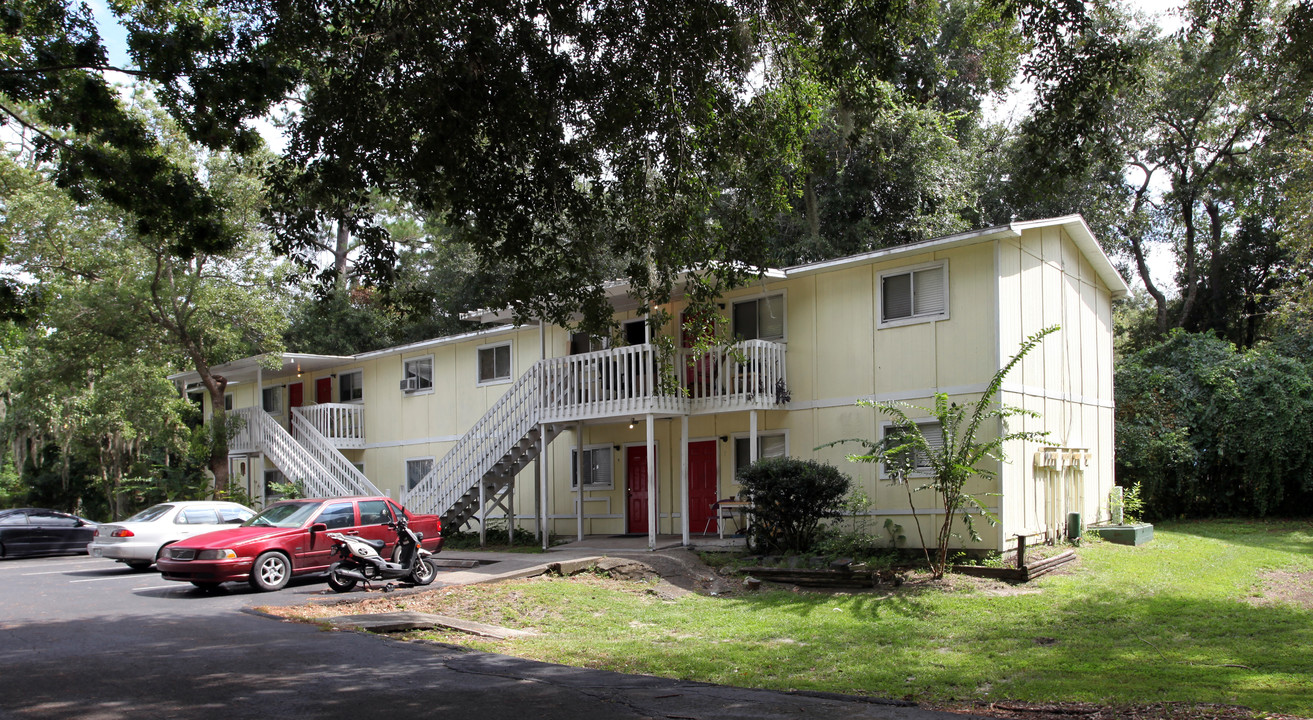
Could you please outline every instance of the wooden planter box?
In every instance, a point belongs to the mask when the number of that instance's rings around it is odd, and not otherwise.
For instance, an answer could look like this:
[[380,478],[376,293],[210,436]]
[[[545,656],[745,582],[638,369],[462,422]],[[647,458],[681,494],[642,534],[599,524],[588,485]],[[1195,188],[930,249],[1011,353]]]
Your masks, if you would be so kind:
[[1020,568],[995,568],[966,565],[955,565],[951,567],[953,572],[980,577],[984,577],[1003,580],[1011,582],[1025,582],[1048,573],[1060,566],[1077,559],[1073,550],[1067,550],[1054,556],[1028,563]]
[[1114,525],[1090,527],[1089,530],[1097,532],[1104,540],[1119,544],[1135,546],[1143,545],[1152,540],[1153,534],[1153,525],[1146,523],[1130,525]]

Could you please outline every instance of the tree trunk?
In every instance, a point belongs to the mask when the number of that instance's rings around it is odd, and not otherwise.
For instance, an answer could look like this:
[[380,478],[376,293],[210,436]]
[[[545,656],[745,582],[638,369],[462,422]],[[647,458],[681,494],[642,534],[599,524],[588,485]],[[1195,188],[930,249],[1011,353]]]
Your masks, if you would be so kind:
[[1182,267],[1185,286],[1181,288],[1183,300],[1180,313],[1176,323],[1176,327],[1184,327],[1192,317],[1198,293],[1197,235],[1194,219],[1194,195],[1188,193],[1180,199],[1180,210],[1185,232],[1182,250]]
[[207,464],[214,478],[216,494],[226,492],[229,481],[228,451],[230,434],[228,426],[228,418],[224,400],[227,382],[225,377],[210,373],[209,366],[198,367],[203,383],[209,392],[212,408],[210,454]]
[[336,290],[341,291],[346,289],[348,277],[349,231],[346,219],[338,218],[336,225],[336,239],[334,251],[334,270],[335,274],[334,285]]
[[1143,182],[1136,193],[1131,210],[1131,221],[1120,229],[1130,243],[1137,270],[1147,291],[1155,301],[1157,311],[1156,316],[1157,333],[1161,336],[1167,333],[1168,314],[1166,295],[1155,285],[1149,273],[1143,241],[1143,229],[1146,225],[1143,210],[1148,194],[1154,169],[1144,164],[1136,163],[1144,174]]

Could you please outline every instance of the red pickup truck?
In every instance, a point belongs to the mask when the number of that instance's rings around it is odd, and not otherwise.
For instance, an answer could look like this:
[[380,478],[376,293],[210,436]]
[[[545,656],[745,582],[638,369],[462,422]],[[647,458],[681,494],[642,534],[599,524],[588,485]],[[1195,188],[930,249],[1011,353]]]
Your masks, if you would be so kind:
[[165,547],[156,563],[164,579],[188,582],[206,591],[228,581],[247,581],[256,590],[273,591],[283,588],[291,577],[325,572],[331,563],[329,551],[333,542],[326,536],[329,531],[357,534],[362,538],[384,540],[389,546],[381,553],[387,558],[396,542],[396,532],[388,526],[400,515],[406,517],[410,528],[422,536],[421,546],[436,554],[442,547],[440,519],[434,515],[413,515],[389,498],[364,496],[332,498],[286,500],[272,504],[240,526],[197,535]]

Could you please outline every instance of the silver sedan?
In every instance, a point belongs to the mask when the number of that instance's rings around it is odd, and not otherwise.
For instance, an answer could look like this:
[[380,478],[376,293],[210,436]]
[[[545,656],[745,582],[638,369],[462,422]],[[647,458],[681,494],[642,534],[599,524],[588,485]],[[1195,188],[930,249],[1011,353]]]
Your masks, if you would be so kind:
[[182,539],[240,524],[254,515],[254,511],[240,504],[226,501],[178,501],[155,505],[119,522],[100,525],[87,549],[90,556],[114,559],[136,570],[146,570],[160,557],[165,547]]

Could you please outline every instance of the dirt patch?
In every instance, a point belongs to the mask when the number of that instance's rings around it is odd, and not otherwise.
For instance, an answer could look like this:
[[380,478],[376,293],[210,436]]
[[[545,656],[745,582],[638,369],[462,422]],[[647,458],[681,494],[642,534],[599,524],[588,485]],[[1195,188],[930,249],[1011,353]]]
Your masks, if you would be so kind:
[[1260,717],[1266,720],[1306,720],[1290,715],[1259,713],[1242,706],[1182,703],[1158,703],[1142,705],[1126,705],[1108,706],[1086,703],[1065,702],[1059,703],[1030,703],[1006,701],[987,703],[982,702],[964,703],[923,703],[921,707],[955,713],[1020,720],[1249,720]]
[[1249,603],[1257,605],[1284,604],[1294,605],[1306,610],[1313,610],[1313,571],[1264,570],[1259,573],[1259,585],[1257,595],[1248,598]]

